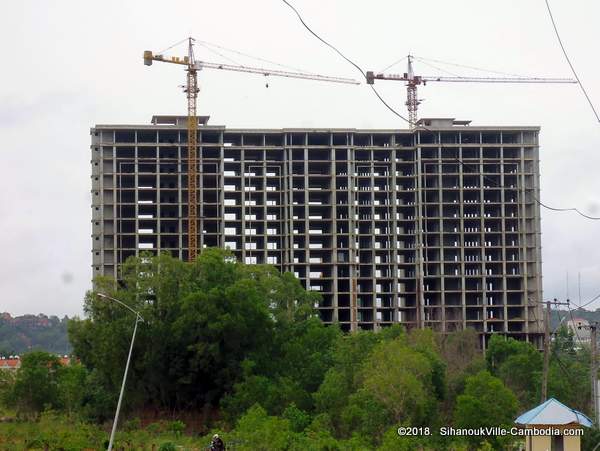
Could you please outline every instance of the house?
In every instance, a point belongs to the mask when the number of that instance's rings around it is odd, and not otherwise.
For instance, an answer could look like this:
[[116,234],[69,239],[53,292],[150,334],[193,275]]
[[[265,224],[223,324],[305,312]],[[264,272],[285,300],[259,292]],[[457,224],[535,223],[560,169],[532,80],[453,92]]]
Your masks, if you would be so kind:
[[540,405],[520,415],[515,421],[516,426],[525,430],[526,442],[525,451],[581,451],[581,436],[583,432],[583,427],[592,427],[593,423],[585,414],[567,407],[552,397]]
[[6,357],[0,357],[0,370],[5,370],[16,371],[21,365],[21,361],[19,357],[20,356],[9,356],[8,358]]

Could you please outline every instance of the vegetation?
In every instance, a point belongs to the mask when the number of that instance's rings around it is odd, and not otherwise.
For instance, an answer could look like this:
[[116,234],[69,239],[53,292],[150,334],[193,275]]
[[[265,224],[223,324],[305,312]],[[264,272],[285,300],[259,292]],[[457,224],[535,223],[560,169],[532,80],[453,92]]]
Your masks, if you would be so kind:
[[61,319],[55,316],[47,316],[42,314],[36,315],[27,315],[12,317],[7,313],[0,314],[0,356],[7,357],[11,355],[18,355],[33,350],[40,350],[63,355],[71,353],[71,348],[67,334],[68,316]]
[[[343,334],[337,326],[323,326],[313,309],[320,297],[305,291],[292,274],[281,274],[267,266],[245,265],[235,262],[227,251],[208,249],[191,266],[165,255],[129,260],[124,270],[124,283],[117,288],[111,280],[97,280],[97,288],[139,311],[145,321],[139,325],[118,439],[120,446],[203,449],[216,431],[240,450],[415,450],[511,449],[517,445],[511,437],[439,437],[437,427],[451,425],[457,427],[510,426],[519,413],[539,404],[542,360],[538,351],[530,344],[495,335],[490,342],[484,359],[478,348],[477,333],[468,329],[441,337],[428,330],[406,332],[400,325],[378,331]],[[0,447],[16,449],[51,447],[64,449],[103,448],[107,437],[135,320],[133,313],[90,292],[85,299],[86,319],[73,319],[68,327],[74,353],[81,363],[64,367],[50,354],[35,351],[24,356],[18,374],[0,376],[0,401],[19,418],[37,422],[0,423],[0,437],[11,437]],[[552,350],[549,395],[586,413],[589,404],[588,373],[589,351],[579,349],[566,329],[559,330]],[[144,425],[134,416],[143,408],[174,412],[172,421]],[[195,436],[176,415],[183,410],[204,414],[203,436]],[[397,427],[425,428],[420,435],[398,436]]]

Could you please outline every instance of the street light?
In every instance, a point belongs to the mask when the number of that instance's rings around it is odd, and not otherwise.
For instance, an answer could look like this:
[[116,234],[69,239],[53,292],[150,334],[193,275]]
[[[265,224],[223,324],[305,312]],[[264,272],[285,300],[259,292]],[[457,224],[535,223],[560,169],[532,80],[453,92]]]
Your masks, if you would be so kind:
[[141,320],[143,323],[143,319],[139,313],[126,304],[119,300],[102,293],[96,293],[99,297],[114,301],[131,311],[136,315],[136,319],[132,337],[128,356],[124,374],[116,411],[109,442],[108,451],[111,451],[113,446],[121,405],[127,376],[131,357],[138,324]]

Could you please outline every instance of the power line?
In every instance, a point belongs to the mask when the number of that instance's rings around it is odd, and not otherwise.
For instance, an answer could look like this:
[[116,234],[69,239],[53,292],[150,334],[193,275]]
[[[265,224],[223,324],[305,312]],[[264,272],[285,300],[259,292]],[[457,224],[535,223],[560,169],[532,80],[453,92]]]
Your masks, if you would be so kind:
[[[566,376],[570,379],[572,379],[571,373],[568,371],[566,367],[560,359],[557,352],[556,353],[555,351],[554,356],[561,369]],[[539,325],[539,321],[536,314],[534,309],[532,312],[535,320]],[[553,336],[554,334],[556,332],[553,332]],[[560,313],[559,316],[560,318]]]
[[573,74],[577,81],[595,116],[597,121],[600,122],[600,117],[597,112],[578,75],[568,55],[564,46],[556,25],[548,0],[545,0],[546,5],[554,30],[554,31],[564,56],[570,67]]
[[[344,55],[341,51],[321,37],[308,26],[296,8],[286,0],[282,0],[296,15],[306,30],[310,33],[317,39],[335,52],[355,68],[366,78],[366,75],[362,68],[357,64]],[[600,220],[600,217],[593,217],[583,213],[574,207],[568,208],[563,208],[551,207],[543,203],[536,197],[532,196],[535,202],[548,210],[561,212],[566,211],[573,211],[585,218],[592,220]],[[368,85],[381,102],[395,115],[411,125],[411,122],[405,117],[399,113],[392,107],[388,104],[374,87],[374,85]],[[463,161],[457,158],[452,158],[465,167],[466,165]],[[427,131],[433,132],[434,131],[419,124],[419,127]],[[500,188],[505,188],[494,181],[493,184]]]
[[549,206],[541,202],[540,200],[536,199],[536,202],[540,204],[540,206],[541,206],[549,210],[556,211],[560,212],[573,211],[577,213],[583,217],[592,220],[600,220],[600,217],[596,217],[588,215],[582,212],[578,209],[574,207],[566,208],[558,208]]
[[[317,39],[335,52],[340,56],[346,61],[358,70],[362,75],[365,80],[366,78],[366,74],[364,70],[354,62],[344,55],[341,51],[314,32],[306,23],[300,14],[294,6],[290,4],[287,0],[281,0],[290,8],[291,8],[307,31],[308,31]],[[409,124],[411,124],[409,120],[398,112],[386,102],[374,87],[373,85],[369,85],[374,93],[385,106],[394,114]]]
[[577,330],[577,326],[576,328],[575,323],[574,317],[572,311],[570,307],[570,302],[571,301],[567,300],[567,308],[571,319],[572,325],[573,323],[573,328],[575,332],[575,336],[576,336],[578,341],[582,344],[582,341]]
[[587,302],[581,305],[578,305],[574,303],[572,304],[579,309],[582,309],[590,304],[599,298],[600,298],[600,294],[597,295]]

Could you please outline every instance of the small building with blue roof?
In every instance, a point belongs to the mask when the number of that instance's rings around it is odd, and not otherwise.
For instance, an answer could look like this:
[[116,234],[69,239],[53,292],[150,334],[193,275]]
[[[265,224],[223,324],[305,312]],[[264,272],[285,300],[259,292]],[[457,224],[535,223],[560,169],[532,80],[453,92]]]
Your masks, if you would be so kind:
[[516,426],[521,428],[526,436],[526,451],[581,451],[581,436],[583,432],[583,427],[593,427],[593,422],[586,415],[565,405],[553,398],[549,398],[547,401],[519,416],[515,421]]

